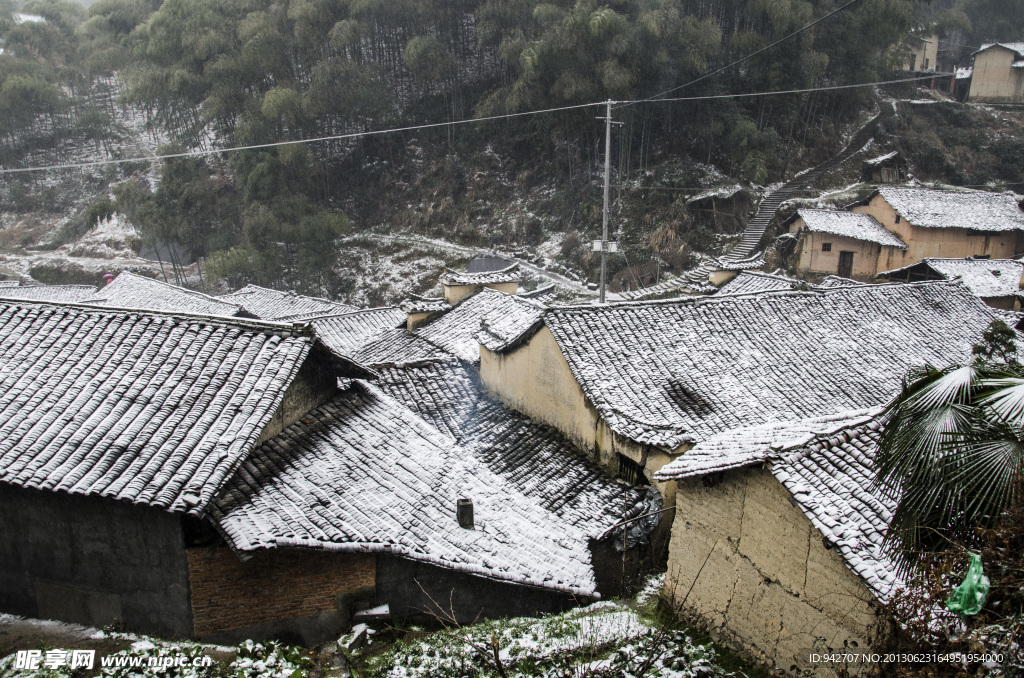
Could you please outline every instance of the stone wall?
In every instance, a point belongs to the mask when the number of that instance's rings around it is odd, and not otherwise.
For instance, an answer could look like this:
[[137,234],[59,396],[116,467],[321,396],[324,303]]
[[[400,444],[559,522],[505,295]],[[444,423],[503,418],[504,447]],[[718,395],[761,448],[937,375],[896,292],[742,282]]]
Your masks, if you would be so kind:
[[195,636],[217,642],[235,642],[249,638],[275,637],[310,644],[337,637],[350,618],[350,610],[340,609],[340,597],[350,594],[372,591],[376,574],[376,556],[364,554],[343,554],[301,550],[263,551],[244,563],[226,546],[187,549],[187,558]]
[[174,637],[190,636],[192,623],[188,597],[188,574],[180,517],[154,508],[124,503],[109,499],[0,486],[0,611],[102,627],[117,621],[136,631]]
[[787,670],[792,666],[824,670],[808,663],[808,654],[831,648],[841,652],[847,645],[867,653],[882,629],[876,613],[877,604],[866,587],[822,541],[822,536],[799,509],[791,504],[789,492],[765,469],[749,469],[680,482],[676,492],[676,510],[671,539],[665,590],[666,599],[684,616],[692,615],[717,637],[756,659]]

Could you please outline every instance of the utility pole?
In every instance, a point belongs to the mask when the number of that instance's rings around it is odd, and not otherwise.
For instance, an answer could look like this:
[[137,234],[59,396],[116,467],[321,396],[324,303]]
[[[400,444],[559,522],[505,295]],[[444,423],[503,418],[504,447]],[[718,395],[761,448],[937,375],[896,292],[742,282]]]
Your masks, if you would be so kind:
[[617,243],[608,241],[610,178],[610,157],[611,139],[612,109],[613,101],[609,99],[606,103],[606,116],[597,118],[605,120],[606,132],[605,149],[603,219],[602,240],[593,242],[593,250],[601,250],[600,286],[599,303],[605,303],[606,285],[607,253],[617,251]]

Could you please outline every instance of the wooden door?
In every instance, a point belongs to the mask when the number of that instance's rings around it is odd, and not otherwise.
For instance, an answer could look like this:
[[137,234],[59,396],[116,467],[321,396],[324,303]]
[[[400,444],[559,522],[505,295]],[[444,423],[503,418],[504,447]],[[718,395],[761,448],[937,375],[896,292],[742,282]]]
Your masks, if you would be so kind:
[[845,251],[841,251],[839,257],[838,269],[837,273],[840,277],[844,277],[848,278],[852,277],[854,252]]

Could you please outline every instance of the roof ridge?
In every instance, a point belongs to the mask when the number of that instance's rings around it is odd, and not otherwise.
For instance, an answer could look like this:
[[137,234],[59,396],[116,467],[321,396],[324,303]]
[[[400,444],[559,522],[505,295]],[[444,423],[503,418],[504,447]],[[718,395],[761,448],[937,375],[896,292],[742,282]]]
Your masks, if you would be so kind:
[[96,305],[77,302],[45,301],[4,297],[0,293],[0,306],[18,306],[22,304],[36,306],[54,306],[92,313],[106,313],[111,314],[153,316],[188,321],[203,320],[213,324],[265,330],[286,331],[296,335],[313,336],[309,323],[288,323],[257,319],[183,312]]
[[[150,282],[153,282],[166,287],[193,295],[204,297],[207,300],[221,304],[239,306],[236,304],[232,304],[214,296],[201,292],[154,278],[150,278],[130,271],[122,271],[118,276],[126,275]],[[94,296],[99,297],[107,286],[113,283],[118,278],[115,278],[102,287],[96,288],[97,292]]]

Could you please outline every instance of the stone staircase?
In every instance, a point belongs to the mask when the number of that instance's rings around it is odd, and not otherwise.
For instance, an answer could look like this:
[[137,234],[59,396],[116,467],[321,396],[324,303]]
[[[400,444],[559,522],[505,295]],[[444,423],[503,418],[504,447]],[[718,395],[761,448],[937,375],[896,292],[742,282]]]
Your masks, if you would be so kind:
[[[839,166],[859,151],[872,139],[879,124],[895,114],[888,102],[877,102],[880,112],[854,135],[843,151],[827,161],[798,175],[764,197],[759,204],[757,212],[745,229],[739,242],[719,259],[722,263],[737,262],[751,258],[758,250],[765,233],[779,207],[794,194],[809,188],[820,175]],[[640,290],[622,293],[621,297],[626,300],[636,300],[666,294],[679,289],[689,289],[695,292],[704,292],[709,286],[708,277],[715,269],[716,261],[706,261],[696,268],[677,277]]]

